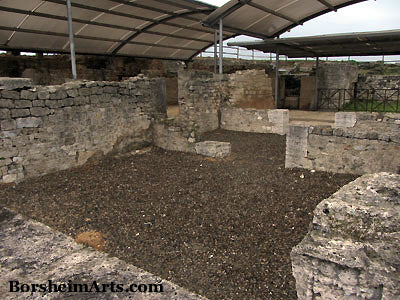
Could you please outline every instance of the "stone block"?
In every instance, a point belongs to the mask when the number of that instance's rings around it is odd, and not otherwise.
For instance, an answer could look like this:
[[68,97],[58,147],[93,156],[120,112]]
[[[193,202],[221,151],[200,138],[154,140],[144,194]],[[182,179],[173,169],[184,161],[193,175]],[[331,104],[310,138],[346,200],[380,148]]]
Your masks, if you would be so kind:
[[30,114],[30,110],[28,109],[12,109],[11,112],[12,117],[15,118],[29,116]]
[[301,243],[292,249],[291,256],[293,274],[296,280],[297,295],[299,300],[322,299],[400,299],[400,280],[398,267],[400,263],[400,237],[398,233],[400,226],[400,175],[388,173],[376,173],[362,176],[355,181],[345,186],[332,196],[319,204],[314,212],[314,217],[308,233]]
[[7,119],[9,120],[4,120],[0,121],[0,127],[2,131],[5,131],[12,130],[16,129],[16,121],[13,119]]
[[10,110],[5,108],[1,108],[0,111],[0,120],[9,119],[11,116]]
[[53,93],[50,93],[50,99],[57,100],[61,100],[68,97],[67,92],[65,90],[61,89],[55,89],[57,90]]
[[0,108],[13,108],[15,107],[14,102],[14,101],[7,99],[0,99]]
[[231,144],[227,142],[209,141],[203,141],[205,142],[200,142],[195,144],[196,153],[199,154],[206,156],[215,157],[221,158],[229,156],[231,153]]
[[45,105],[45,101],[43,100],[33,100],[32,103],[33,107],[44,107]]
[[8,99],[12,99],[16,100],[20,99],[20,93],[16,91],[11,91],[5,90],[1,92],[2,99],[3,98]]
[[12,183],[16,181],[17,179],[17,174],[6,174],[8,175],[4,175],[2,178],[2,182],[5,183]]
[[18,100],[14,102],[15,106],[15,108],[28,108],[32,107],[32,101],[28,100]]
[[26,90],[22,90],[21,93],[21,99],[32,100],[36,100],[38,96],[37,93],[37,92]]
[[16,119],[16,122],[17,128],[36,128],[40,126],[42,122],[42,120],[41,118],[33,117],[29,117],[27,118],[20,118]]
[[335,113],[335,123],[334,127],[339,128],[351,128],[355,126],[357,122],[357,116],[355,112],[339,112]]
[[50,94],[48,90],[42,90],[38,91],[38,99],[41,100],[46,100],[50,99]]
[[50,113],[50,109],[46,107],[32,107],[34,108],[30,108],[30,112],[32,116],[36,117],[49,115]]
[[79,89],[69,89],[66,91],[68,96],[71,97],[77,97],[79,95],[78,90]]
[[79,95],[82,96],[90,96],[91,94],[91,92],[89,88],[80,88],[78,91]]
[[0,90],[9,90],[20,89],[28,87],[30,87],[33,85],[32,80],[33,79],[27,78],[16,78],[4,77],[0,77]]
[[52,109],[59,108],[61,107],[61,103],[57,100],[45,100],[45,106],[50,108]]
[[309,127],[305,126],[293,126],[293,125],[289,127],[289,131],[286,140],[286,151],[285,166],[286,168],[305,167],[305,168],[309,167],[310,162],[307,160],[307,156],[308,152],[307,153],[309,131]]

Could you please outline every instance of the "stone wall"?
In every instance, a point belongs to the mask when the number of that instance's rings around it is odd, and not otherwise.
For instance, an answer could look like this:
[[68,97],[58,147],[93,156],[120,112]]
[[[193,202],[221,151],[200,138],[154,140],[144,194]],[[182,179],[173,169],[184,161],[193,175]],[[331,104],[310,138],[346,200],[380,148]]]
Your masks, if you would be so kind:
[[[318,72],[318,89],[344,89],[348,91],[348,93],[353,94],[354,89],[358,80],[359,71],[357,66],[349,63],[325,63],[320,65]],[[337,111],[338,109],[342,108],[345,102],[344,99],[343,92],[339,93],[335,93],[329,92],[328,95],[330,95],[330,101],[322,101],[319,98],[317,105],[311,104],[312,108],[315,108],[319,110],[333,110]]]
[[289,111],[284,109],[270,110],[247,109],[232,107],[223,107],[221,110],[221,128],[226,130],[250,132],[265,133],[274,133],[282,135],[286,134],[288,132],[289,124]]
[[73,167],[85,163],[90,157],[103,155],[112,152],[128,151],[152,142],[151,126],[152,120],[165,115],[165,81],[161,79],[149,79],[142,77],[137,77],[121,82],[87,81],[77,81],[55,86],[33,86],[30,80],[12,79],[0,79],[0,178],[3,183],[19,181],[26,177],[35,176]]
[[387,76],[383,75],[368,75],[366,76],[360,76],[358,82],[358,89],[400,89],[400,76],[398,75]]
[[396,173],[400,171],[400,114],[356,113],[336,113],[335,124],[334,128],[323,126],[290,126],[287,138],[285,167],[290,168],[297,167],[339,173],[364,174],[384,171]]
[[266,74],[264,70],[247,70],[245,71],[238,71],[229,75],[229,87],[230,95],[229,102],[234,106],[242,108],[273,109],[275,107],[274,102],[272,82],[270,77]]
[[360,300],[364,299],[377,300],[391,300],[400,299],[400,237],[399,233],[400,223],[400,175],[384,173],[366,175],[347,185],[332,196],[319,204],[314,212],[314,217],[308,233],[301,243],[293,249],[291,254],[293,274],[296,280],[297,295],[299,300]]
[[[179,118],[193,122],[197,124],[199,132],[211,131],[219,128],[222,116],[222,109],[225,108],[225,127],[230,127],[234,126],[240,131],[239,124],[234,125],[229,122],[227,114],[233,114],[232,118],[241,113],[245,114],[249,111],[252,115],[252,110],[239,110],[234,114],[233,110],[227,108],[232,107],[273,107],[273,103],[271,81],[264,71],[250,70],[252,71],[241,71],[231,74],[218,75],[208,72],[201,72],[183,71],[179,72],[179,97],[180,113]],[[256,130],[267,130],[260,127],[264,126],[272,126],[266,122],[262,125],[254,124],[255,128],[257,127],[262,128]],[[267,109],[261,114],[268,115]],[[268,116],[263,119],[268,121]],[[273,118],[271,113],[270,118]],[[247,115],[248,119],[251,116]]]
[[228,75],[218,75],[208,72],[201,72],[181,71],[179,73],[178,80],[179,118],[187,122],[195,123],[198,127],[198,131],[201,132],[211,131],[219,128],[219,110],[222,103],[228,101],[229,97],[227,91]]
[[352,64],[348,63],[324,63],[320,64],[318,72],[318,87],[322,89],[349,89],[354,88],[354,85],[358,80],[359,71],[357,65]]

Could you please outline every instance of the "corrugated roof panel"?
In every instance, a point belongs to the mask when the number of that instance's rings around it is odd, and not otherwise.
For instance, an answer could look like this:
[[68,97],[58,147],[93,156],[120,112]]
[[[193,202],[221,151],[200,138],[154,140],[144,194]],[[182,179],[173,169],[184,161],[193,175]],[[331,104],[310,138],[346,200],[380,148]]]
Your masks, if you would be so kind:
[[[141,56],[163,58],[189,59],[213,43],[213,30],[202,26],[200,21],[216,8],[198,1],[188,0],[138,0],[134,1],[124,0],[71,0],[76,52],[117,55]],[[45,50],[49,52],[64,52],[68,50],[68,29],[66,0],[1,0],[0,5],[0,49],[9,50]],[[225,38],[232,37],[233,33],[225,32]],[[183,51],[178,53],[181,46]]]
[[276,37],[288,30],[308,20],[320,15],[342,7],[368,0],[325,0],[326,5],[317,0],[251,0],[247,1],[237,0],[232,0],[227,3],[213,12],[203,21],[205,25],[213,28],[217,28],[220,19],[223,18],[224,27],[239,34],[244,34],[260,38],[271,38]]

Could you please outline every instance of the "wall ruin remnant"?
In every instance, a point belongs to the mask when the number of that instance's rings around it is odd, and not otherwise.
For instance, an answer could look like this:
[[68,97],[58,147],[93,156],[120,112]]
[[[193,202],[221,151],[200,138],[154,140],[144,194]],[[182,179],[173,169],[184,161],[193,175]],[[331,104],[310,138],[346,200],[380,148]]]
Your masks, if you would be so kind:
[[[199,132],[204,132],[214,130],[220,127],[229,130],[271,133],[286,134],[289,120],[288,110],[277,110],[273,109],[272,90],[270,86],[271,81],[264,71],[251,71],[241,71],[231,74],[216,75],[209,72],[199,72],[183,71],[179,73],[179,91],[180,119],[197,123]],[[252,106],[253,103],[256,108],[241,108],[244,106]],[[258,107],[270,107],[270,109],[255,109]],[[254,80],[255,75],[259,80]],[[259,87],[266,84],[264,88]]]
[[388,173],[368,174],[347,185],[329,198],[320,203],[314,211],[314,217],[308,233],[301,243],[293,249],[291,255],[293,274],[296,280],[297,295],[299,300],[343,300],[352,299],[389,300],[400,299],[400,237],[399,233],[400,223],[400,175]]
[[335,124],[334,128],[327,126],[290,126],[287,137],[285,166],[290,169],[295,167],[340,173],[359,174],[375,173],[384,171],[396,173],[400,171],[400,114],[388,113],[384,114],[374,113],[351,113],[336,113]]
[[24,178],[46,174],[51,172],[65,169],[84,164],[90,157],[115,152],[127,151],[153,142],[151,128],[152,121],[166,115],[165,101],[165,81],[161,79],[150,79],[143,77],[135,77],[121,82],[89,81],[77,81],[55,86],[35,86],[30,82],[25,80],[21,86],[16,87],[12,82],[20,82],[20,79],[0,79],[0,183],[20,181]]

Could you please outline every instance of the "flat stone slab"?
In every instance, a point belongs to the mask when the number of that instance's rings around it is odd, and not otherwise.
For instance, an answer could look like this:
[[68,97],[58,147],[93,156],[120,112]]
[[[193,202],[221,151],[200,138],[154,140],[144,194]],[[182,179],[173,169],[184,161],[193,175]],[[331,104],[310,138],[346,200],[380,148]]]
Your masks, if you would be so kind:
[[203,141],[205,142],[200,142],[195,144],[196,153],[201,155],[213,157],[217,158],[221,158],[229,156],[231,153],[231,145],[229,142],[209,141]]
[[33,79],[27,78],[16,78],[4,77],[0,77],[0,90],[12,90],[26,87],[30,87],[33,85],[32,80]]
[[[111,257],[106,254],[78,244],[73,239],[42,224],[25,218],[5,208],[0,208],[0,291],[1,299],[109,299],[144,299],[167,300],[175,299],[194,300],[207,300],[207,299],[192,293],[174,284],[116,258]],[[90,288],[95,280],[101,291],[103,284],[109,284],[105,292],[95,293],[95,286],[90,293],[51,292],[10,292],[10,281],[19,281],[19,289],[24,284],[49,284],[49,280],[55,285],[70,284],[86,285]],[[162,285],[163,292],[150,293],[130,292],[126,290],[131,284],[142,285],[158,285]],[[123,284],[122,292],[111,292],[111,283],[115,284],[113,291],[117,291],[117,284]],[[14,290],[18,289],[14,282]]]

